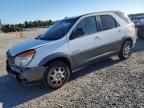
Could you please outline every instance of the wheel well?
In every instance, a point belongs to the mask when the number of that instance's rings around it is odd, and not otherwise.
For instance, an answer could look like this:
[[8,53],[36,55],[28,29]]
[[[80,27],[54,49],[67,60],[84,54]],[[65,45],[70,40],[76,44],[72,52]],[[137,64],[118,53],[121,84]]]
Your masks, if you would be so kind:
[[123,43],[126,41],[128,41],[132,42],[132,47],[133,45],[133,40],[130,38],[126,38]]
[[71,72],[71,64],[69,60],[67,58],[63,57],[58,57],[49,61],[45,64],[44,63],[44,67],[48,66],[50,63],[57,61],[61,61],[67,64]]

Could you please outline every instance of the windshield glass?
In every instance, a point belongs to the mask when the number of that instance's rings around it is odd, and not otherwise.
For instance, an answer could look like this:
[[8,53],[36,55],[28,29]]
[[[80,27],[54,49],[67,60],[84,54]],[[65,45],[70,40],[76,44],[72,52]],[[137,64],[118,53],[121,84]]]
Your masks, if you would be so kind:
[[77,20],[78,18],[77,16],[76,18],[72,18],[64,19],[60,21],[59,21],[51,27],[49,28],[47,32],[42,35],[41,35],[39,39],[46,40],[56,40],[62,38],[64,35],[65,37],[65,35]]

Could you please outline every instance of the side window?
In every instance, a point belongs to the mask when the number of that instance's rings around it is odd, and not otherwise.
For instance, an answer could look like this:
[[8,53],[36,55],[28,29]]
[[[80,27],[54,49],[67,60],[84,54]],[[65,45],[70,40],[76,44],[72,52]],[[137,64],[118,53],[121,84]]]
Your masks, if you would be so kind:
[[101,15],[100,18],[103,31],[104,30],[112,29],[117,27],[118,25],[116,21],[112,16],[108,15]]
[[72,39],[73,39],[78,37],[92,34],[97,32],[96,21],[96,17],[94,16],[90,17],[85,18],[78,23],[78,24],[72,33],[72,37],[71,35]]

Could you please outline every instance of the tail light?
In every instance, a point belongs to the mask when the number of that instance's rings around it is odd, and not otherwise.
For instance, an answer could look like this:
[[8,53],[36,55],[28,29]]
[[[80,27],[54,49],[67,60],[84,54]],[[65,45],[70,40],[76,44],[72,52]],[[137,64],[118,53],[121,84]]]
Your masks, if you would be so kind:
[[131,25],[132,28],[136,29],[136,26],[133,22]]

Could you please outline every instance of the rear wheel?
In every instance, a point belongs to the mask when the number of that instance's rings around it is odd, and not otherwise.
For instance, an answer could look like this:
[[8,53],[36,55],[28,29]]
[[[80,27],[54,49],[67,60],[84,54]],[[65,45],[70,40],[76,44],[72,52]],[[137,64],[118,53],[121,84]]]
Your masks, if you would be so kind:
[[131,54],[132,50],[132,42],[128,40],[126,40],[123,44],[119,53],[119,55],[118,55],[121,60],[124,60],[129,58]]
[[47,70],[44,75],[43,79],[43,83],[46,89],[47,88],[57,89],[63,86],[68,80],[70,75],[70,71],[68,65],[63,62],[59,61],[55,61],[57,62],[52,63],[49,65]]

